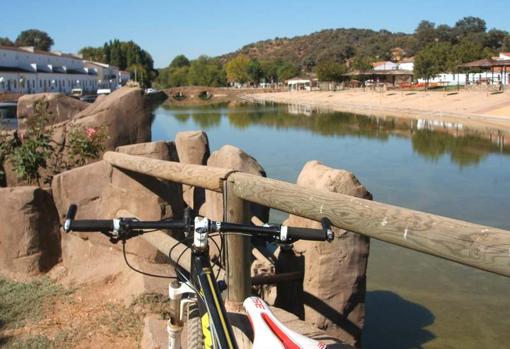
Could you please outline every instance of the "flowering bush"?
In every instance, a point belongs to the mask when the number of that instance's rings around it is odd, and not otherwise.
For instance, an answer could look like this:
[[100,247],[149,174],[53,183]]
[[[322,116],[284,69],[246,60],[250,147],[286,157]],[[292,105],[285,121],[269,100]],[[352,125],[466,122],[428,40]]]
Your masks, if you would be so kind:
[[105,128],[80,127],[76,127],[71,130],[68,138],[69,156],[70,160],[75,164],[73,165],[82,166],[92,159],[97,159],[105,148],[105,142],[108,138]]
[[9,158],[13,165],[18,177],[26,180],[30,183],[37,181],[39,184],[40,178],[39,168],[47,168],[47,163],[54,150],[52,144],[52,130],[47,128],[49,115],[48,110],[48,104],[44,102],[36,102],[34,105],[34,116],[28,119],[25,130],[19,132],[18,136],[15,140],[11,142],[11,147],[7,150],[11,153],[4,155]]

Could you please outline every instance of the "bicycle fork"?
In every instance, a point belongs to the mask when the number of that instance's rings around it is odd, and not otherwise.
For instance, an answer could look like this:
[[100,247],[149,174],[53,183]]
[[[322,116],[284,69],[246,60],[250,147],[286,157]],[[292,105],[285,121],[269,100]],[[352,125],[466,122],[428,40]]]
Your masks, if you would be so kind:
[[170,313],[170,318],[167,323],[168,341],[168,349],[181,349],[181,336],[184,324],[184,319],[186,315],[187,307],[190,303],[196,302],[196,300],[187,298],[183,299],[182,295],[186,293],[196,293],[188,284],[174,280],[169,285]]

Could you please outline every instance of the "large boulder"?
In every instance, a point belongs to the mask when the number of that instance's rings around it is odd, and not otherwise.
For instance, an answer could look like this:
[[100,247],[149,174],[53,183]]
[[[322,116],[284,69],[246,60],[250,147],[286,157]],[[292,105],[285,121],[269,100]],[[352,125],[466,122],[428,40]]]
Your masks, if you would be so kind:
[[[364,321],[364,309],[366,282],[366,270],[369,251],[369,238],[334,227],[335,239],[330,243],[300,240],[294,244],[294,250],[293,263],[304,265],[303,301],[305,305],[304,310],[304,320],[353,345],[359,345]],[[367,199],[372,199],[371,195],[352,173],[342,170],[333,169],[324,165],[317,161],[310,161],[305,165],[298,178],[297,185],[318,190],[340,193]],[[289,226],[312,228],[321,228],[320,223],[296,216],[290,215],[285,224]],[[280,302],[277,296],[276,305]]]
[[39,94],[29,94],[21,96],[18,100],[17,105],[17,116],[20,128],[23,128],[27,121],[29,119],[34,115],[36,103],[42,103],[46,104],[50,125],[71,119],[74,115],[87,108],[90,104],[86,103],[74,98],[72,98],[60,93],[41,93]]
[[[207,135],[204,131],[198,130],[200,131],[186,131],[177,133],[175,140],[179,162],[186,164],[206,165],[210,154],[209,144]],[[198,213],[205,201],[205,191],[203,188],[199,188],[187,185],[183,185],[183,194],[184,200],[188,207],[192,208]]]
[[4,188],[0,189],[0,200],[1,204],[0,217],[1,224],[0,229],[0,271],[5,274],[22,275],[34,275],[48,270],[57,263],[60,257],[60,240],[58,216],[51,195],[46,191],[38,187],[28,187]]
[[[237,147],[230,145],[225,145],[220,150],[213,152],[207,162],[207,166],[231,169],[259,176],[266,177],[266,173],[262,166],[252,157]],[[209,218],[215,220],[223,220],[223,196],[222,194],[206,190],[206,202],[202,213]],[[253,203],[248,203],[248,213],[249,217],[256,216],[263,222],[267,222],[269,215],[269,208]]]
[[[162,180],[149,176],[129,171],[114,168],[112,175],[112,179],[111,184],[102,198],[102,206],[104,211],[108,216],[115,217],[119,211],[124,210],[129,212],[141,219],[150,220],[156,220],[173,217],[182,217],[184,205],[182,198],[182,188],[180,184]],[[177,154],[174,142],[166,142],[160,141],[154,142],[137,144],[126,146],[118,147],[117,151],[122,153],[169,161],[178,161]]]
[[99,161],[94,163],[70,170],[57,175],[53,179],[51,185],[55,203],[60,218],[64,219],[65,215],[70,204],[74,203],[78,205],[77,219],[109,218],[98,209],[101,196],[107,187],[111,182],[113,167],[105,161]]
[[152,116],[145,106],[143,90],[139,88],[134,88],[124,87],[115,91],[106,97],[97,101],[73,117],[71,127],[80,127],[105,128],[109,137],[106,143],[106,149],[114,149],[118,146],[150,141]]

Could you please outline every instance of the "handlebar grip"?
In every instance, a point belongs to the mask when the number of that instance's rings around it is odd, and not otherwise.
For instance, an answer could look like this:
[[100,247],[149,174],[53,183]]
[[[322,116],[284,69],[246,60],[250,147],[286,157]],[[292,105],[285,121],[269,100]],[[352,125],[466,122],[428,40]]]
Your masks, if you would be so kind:
[[114,227],[113,220],[78,220],[70,222],[69,229],[70,231],[83,232],[88,232],[109,231],[113,231]]
[[75,204],[71,204],[68,209],[66,216],[66,220],[74,220],[75,217],[77,212],[77,205]]
[[287,237],[289,238],[305,240],[318,241],[323,241],[327,240],[327,235],[323,230],[319,229],[304,228],[292,227],[287,227]]

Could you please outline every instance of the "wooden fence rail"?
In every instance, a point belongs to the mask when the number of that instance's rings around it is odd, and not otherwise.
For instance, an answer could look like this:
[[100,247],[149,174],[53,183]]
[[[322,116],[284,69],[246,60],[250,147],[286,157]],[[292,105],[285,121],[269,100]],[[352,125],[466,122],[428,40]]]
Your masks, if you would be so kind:
[[453,219],[335,193],[318,191],[281,181],[223,169],[156,160],[111,152],[107,152],[103,158],[115,166],[172,181],[203,187],[207,189],[222,192],[223,188],[221,184],[224,180],[228,180],[230,189],[239,198],[314,220],[319,220],[323,217],[328,217],[335,226],[387,242],[412,249],[501,275],[510,276],[510,232],[504,230]]

